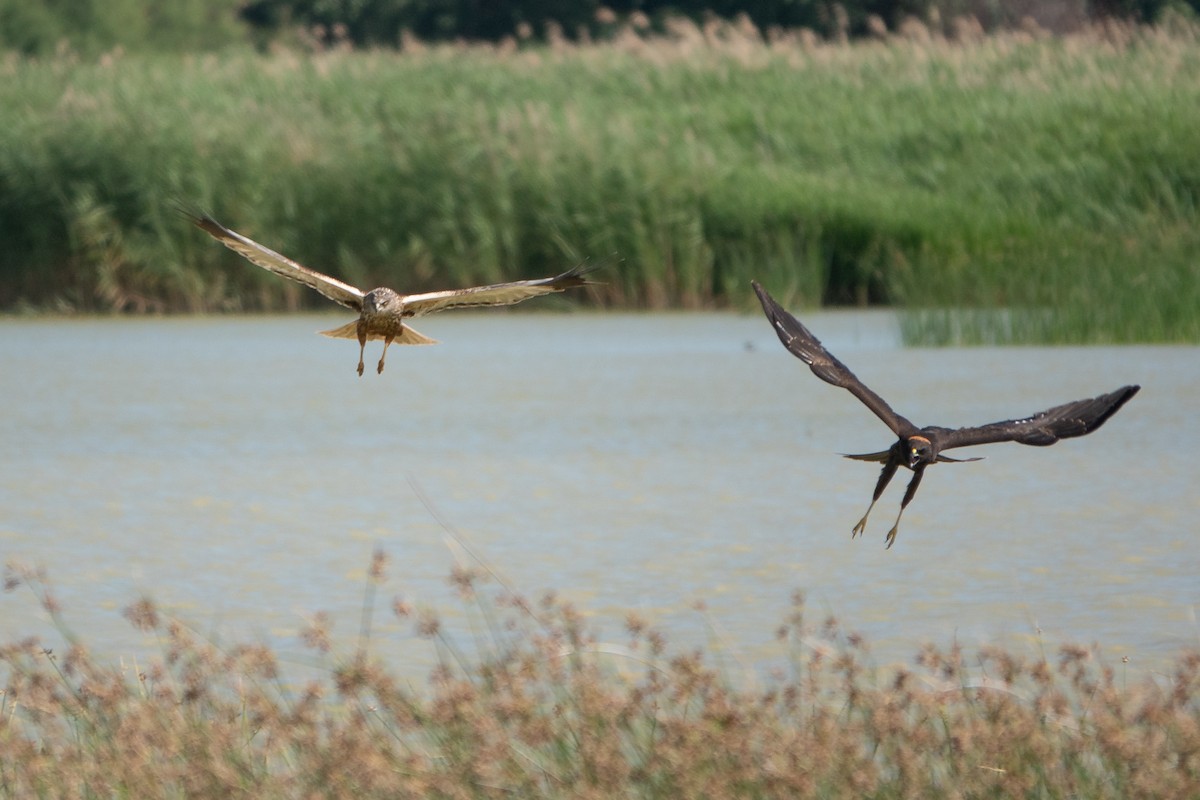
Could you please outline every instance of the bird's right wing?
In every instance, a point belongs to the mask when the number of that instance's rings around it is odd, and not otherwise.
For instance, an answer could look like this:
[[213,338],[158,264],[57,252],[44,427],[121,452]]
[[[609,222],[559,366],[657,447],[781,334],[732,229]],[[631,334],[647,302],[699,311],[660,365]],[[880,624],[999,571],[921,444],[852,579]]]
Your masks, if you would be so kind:
[[883,399],[864,384],[841,362],[824,348],[820,341],[792,315],[780,306],[755,280],[752,285],[761,302],[764,312],[784,346],[794,355],[809,365],[813,373],[826,382],[847,389],[882,420],[897,436],[907,436],[918,432],[917,427],[907,419],[893,410]]
[[180,208],[181,212],[195,225],[233,251],[255,264],[274,273],[314,289],[325,297],[354,310],[361,311],[364,293],[355,287],[308,268],[240,234],[225,227],[207,215]]
[[1138,392],[1140,386],[1130,385],[1097,397],[1074,401],[1051,408],[1023,419],[1002,421],[980,426],[938,432],[939,449],[944,449],[997,442],[1012,441],[1027,445],[1048,446],[1062,439],[1082,436],[1096,430]]

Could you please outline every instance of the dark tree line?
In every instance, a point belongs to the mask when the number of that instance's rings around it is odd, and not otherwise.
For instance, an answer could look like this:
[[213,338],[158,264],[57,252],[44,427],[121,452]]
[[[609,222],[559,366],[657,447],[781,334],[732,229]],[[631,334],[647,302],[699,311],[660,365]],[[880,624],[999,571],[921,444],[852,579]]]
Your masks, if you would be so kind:
[[97,52],[120,46],[129,49],[190,50],[215,48],[233,41],[252,40],[262,44],[300,32],[328,42],[343,41],[358,46],[394,46],[405,31],[423,40],[497,41],[508,36],[543,38],[552,27],[571,39],[584,34],[599,39],[635,15],[653,30],[671,15],[682,15],[700,22],[712,16],[728,19],[744,14],[761,30],[809,28],[824,36],[861,35],[870,31],[869,21],[876,17],[893,30],[907,16],[927,21],[967,15],[977,18],[987,30],[1017,25],[1028,15],[1049,28],[1063,30],[1103,16],[1153,23],[1168,6],[1192,13],[1200,11],[1199,0],[251,0],[0,0],[0,49],[32,54],[52,53],[65,43],[81,52]]
[[[820,28],[831,4],[817,0],[715,0],[711,2],[659,2],[655,0],[574,0],[565,3],[552,0],[253,0],[243,9],[243,16],[255,26],[279,29],[293,24],[321,30],[330,36],[344,35],[357,45],[393,44],[403,29],[424,40],[466,39],[494,41],[526,31],[535,36],[545,36],[547,23],[553,23],[570,38],[585,30],[591,35],[601,35],[614,18],[604,14],[602,8],[612,12],[618,20],[639,12],[654,24],[670,13],[698,17],[706,13],[729,18],[743,11],[760,27],[773,26]],[[877,0],[868,0],[867,5],[884,4]],[[905,0],[918,5],[926,0]]]
[[1200,12],[1200,0],[875,0],[569,0],[561,3],[554,0],[252,0],[243,8],[242,17],[261,30],[276,30],[298,25],[332,38],[345,38],[355,45],[392,45],[404,30],[426,40],[466,39],[494,41],[526,31],[536,37],[544,36],[550,22],[570,38],[584,33],[599,38],[618,21],[640,13],[653,27],[670,15],[681,15],[699,21],[713,15],[729,20],[743,13],[760,29],[806,27],[826,36],[867,34],[869,18],[879,18],[892,30],[908,16],[924,20],[970,14],[990,30],[1020,24],[1025,17],[1058,26],[1076,24],[1092,19],[1113,17],[1140,22],[1153,22],[1168,5]]

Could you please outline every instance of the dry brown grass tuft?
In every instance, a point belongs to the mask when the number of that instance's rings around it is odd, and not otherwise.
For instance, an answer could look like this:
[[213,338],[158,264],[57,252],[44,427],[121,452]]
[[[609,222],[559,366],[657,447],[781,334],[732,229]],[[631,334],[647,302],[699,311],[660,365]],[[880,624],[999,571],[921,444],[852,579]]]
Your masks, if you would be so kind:
[[[132,624],[159,633],[165,650],[144,669],[104,666],[76,642],[61,656],[28,639],[0,647],[6,680],[0,711],[0,795],[7,797],[518,797],[1133,797],[1186,798],[1200,794],[1200,653],[1183,654],[1167,678],[1123,688],[1090,648],[1065,646],[1050,660],[986,647],[969,660],[960,648],[923,647],[911,668],[871,668],[867,644],[829,619],[815,629],[806,623],[801,595],[777,635],[790,652],[790,668],[754,690],[736,686],[699,652],[670,653],[662,633],[634,613],[626,617],[624,646],[601,644],[579,610],[550,596],[535,604],[507,593],[489,602],[481,573],[458,569],[450,578],[470,602],[486,604],[498,626],[496,651],[467,663],[447,657],[420,691],[403,685],[364,646],[321,677],[293,687],[282,682],[275,655],[259,644],[217,649],[143,598],[125,610]],[[56,620],[59,612],[44,576],[35,570],[10,568],[5,586],[31,588]],[[397,602],[393,609],[427,637],[452,649],[435,613]],[[313,649],[328,656],[328,619],[315,614],[306,639]],[[371,585],[381,582],[387,559],[377,552],[367,576]]]

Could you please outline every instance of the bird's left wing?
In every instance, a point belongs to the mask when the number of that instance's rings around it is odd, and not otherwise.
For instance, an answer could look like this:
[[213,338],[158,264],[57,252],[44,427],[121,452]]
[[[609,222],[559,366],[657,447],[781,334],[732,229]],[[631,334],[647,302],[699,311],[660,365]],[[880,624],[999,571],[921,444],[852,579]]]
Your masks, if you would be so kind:
[[364,293],[357,288],[304,266],[224,226],[205,214],[194,212],[185,208],[180,208],[181,212],[195,225],[232,250],[256,265],[296,282],[309,286],[324,296],[342,305],[361,312]]
[[404,297],[405,316],[419,316],[449,308],[508,305],[517,303],[533,297],[562,291],[566,289],[593,284],[584,277],[595,269],[596,265],[580,265],[559,275],[542,279],[519,281],[460,289],[409,295]]
[[826,382],[847,389],[882,420],[898,436],[907,436],[917,432],[916,426],[903,416],[893,410],[887,402],[858,379],[848,367],[830,353],[816,337],[792,315],[784,309],[756,281],[752,281],[752,287],[760,299],[764,312],[784,346],[794,355],[808,365],[813,373]]
[[1049,446],[1062,439],[1083,436],[1099,428],[1140,390],[1138,385],[1130,385],[1097,397],[1074,401],[1054,407],[1022,419],[1001,421],[981,426],[953,430],[937,429],[938,446],[941,451],[950,448],[997,442],[1011,441],[1034,446]]

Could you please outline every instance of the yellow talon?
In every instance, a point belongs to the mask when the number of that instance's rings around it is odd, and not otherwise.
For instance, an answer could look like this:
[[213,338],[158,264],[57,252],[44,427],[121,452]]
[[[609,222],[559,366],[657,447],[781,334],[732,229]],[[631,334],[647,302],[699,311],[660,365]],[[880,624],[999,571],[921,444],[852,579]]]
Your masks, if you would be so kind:
[[886,537],[886,549],[890,549],[894,542],[897,534],[898,528],[898,521],[888,533]]

